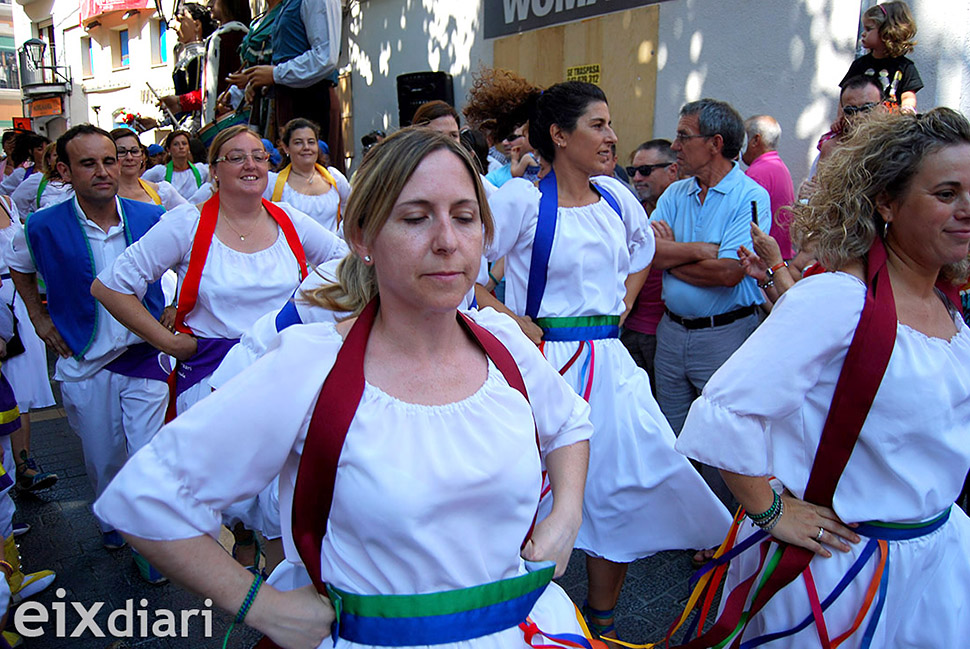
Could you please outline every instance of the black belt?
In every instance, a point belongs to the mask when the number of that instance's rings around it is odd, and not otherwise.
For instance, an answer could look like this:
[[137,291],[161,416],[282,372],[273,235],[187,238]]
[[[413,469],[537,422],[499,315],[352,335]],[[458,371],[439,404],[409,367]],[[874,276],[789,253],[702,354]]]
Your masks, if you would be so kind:
[[731,311],[713,316],[696,318],[683,318],[675,314],[668,309],[665,309],[667,315],[674,322],[688,329],[699,329],[723,326],[734,322],[755,313],[758,307],[754,304]]

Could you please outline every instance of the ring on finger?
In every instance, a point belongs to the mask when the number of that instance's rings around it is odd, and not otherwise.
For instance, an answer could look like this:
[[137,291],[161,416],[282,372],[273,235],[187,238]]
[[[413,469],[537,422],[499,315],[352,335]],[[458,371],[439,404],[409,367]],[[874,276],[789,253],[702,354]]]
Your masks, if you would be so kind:
[[820,542],[824,533],[824,529],[823,527],[819,527],[818,531],[814,538],[815,542]]

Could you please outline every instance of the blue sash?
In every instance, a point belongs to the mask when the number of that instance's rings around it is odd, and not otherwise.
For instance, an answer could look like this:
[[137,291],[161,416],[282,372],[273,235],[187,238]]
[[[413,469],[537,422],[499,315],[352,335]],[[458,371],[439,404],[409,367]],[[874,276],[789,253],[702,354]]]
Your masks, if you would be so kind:
[[[539,183],[538,188],[541,195],[530,265],[525,314],[533,320],[537,318],[547,281],[548,265],[555,233],[558,214],[558,190],[554,171],[550,171]],[[616,198],[602,186],[591,182],[591,187],[599,194],[622,219],[622,211]]]

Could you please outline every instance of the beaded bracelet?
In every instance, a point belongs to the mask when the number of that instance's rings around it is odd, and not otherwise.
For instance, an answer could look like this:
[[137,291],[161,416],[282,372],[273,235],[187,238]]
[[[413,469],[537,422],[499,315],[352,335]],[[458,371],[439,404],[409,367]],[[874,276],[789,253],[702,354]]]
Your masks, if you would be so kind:
[[779,508],[777,512],[773,518],[764,523],[759,525],[763,531],[770,532],[777,524],[780,520],[784,512],[784,502],[779,499]]
[[240,624],[243,622],[257,595],[263,583],[263,577],[260,575],[256,575],[248,592],[239,610],[236,615],[235,623]]
[[773,517],[781,507],[781,499],[778,493],[773,491],[773,501],[769,509],[759,514],[755,514],[747,513],[748,518],[757,525],[761,526]]

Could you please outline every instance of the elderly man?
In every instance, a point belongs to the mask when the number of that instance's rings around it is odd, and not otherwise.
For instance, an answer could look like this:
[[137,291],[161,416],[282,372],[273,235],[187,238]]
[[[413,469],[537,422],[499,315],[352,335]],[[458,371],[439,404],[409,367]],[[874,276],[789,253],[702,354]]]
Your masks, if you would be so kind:
[[[687,104],[682,108],[672,149],[685,179],[673,183],[659,199],[651,218],[658,239],[654,267],[664,269],[663,290],[666,312],[658,326],[655,365],[658,403],[676,434],[681,430],[689,408],[713,373],[743,342],[759,324],[758,307],[764,299],[754,280],[745,276],[736,252],[741,245],[751,248],[750,224],[756,212],[759,228],[770,231],[770,201],[766,190],[745,175],[734,160],[740,152],[744,134],[742,118],[729,104],[709,98]],[[732,499],[716,471],[702,471],[716,493],[727,502]]]
[[792,177],[788,168],[777,152],[777,148],[781,137],[781,127],[773,117],[766,115],[758,115],[745,120],[745,130],[747,137],[747,146],[742,155],[742,160],[748,167],[745,174],[766,189],[769,195],[771,206],[772,227],[769,234],[778,242],[783,258],[787,260],[792,258],[793,254],[791,241],[788,231],[788,219],[787,208],[795,202]]
[[[664,312],[664,304],[661,296],[663,270],[653,269],[649,274],[629,315],[625,321],[621,339],[636,363],[648,373],[652,391],[656,397],[656,384],[654,368],[654,358],[656,350],[656,328]],[[670,184],[678,179],[678,165],[670,141],[663,139],[655,139],[643,143],[633,153],[631,166],[627,167],[626,171],[642,204],[648,215],[654,211],[657,201]]]

